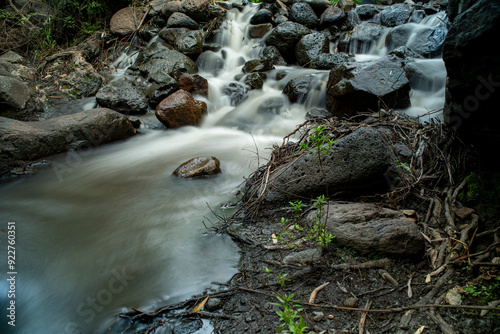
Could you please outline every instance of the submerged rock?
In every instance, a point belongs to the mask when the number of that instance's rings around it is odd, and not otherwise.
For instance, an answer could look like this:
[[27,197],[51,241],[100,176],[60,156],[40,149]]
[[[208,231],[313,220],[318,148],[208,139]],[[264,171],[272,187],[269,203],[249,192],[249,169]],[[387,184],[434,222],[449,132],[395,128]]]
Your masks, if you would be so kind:
[[196,157],[185,162],[178,167],[173,173],[175,176],[183,178],[194,178],[199,177],[216,175],[221,173],[220,162],[216,157]]
[[286,85],[283,90],[283,94],[287,96],[292,103],[304,101],[307,96],[318,86],[318,81],[319,81],[317,76],[313,74],[305,75],[296,77],[290,80]]
[[311,30],[305,26],[295,22],[284,22],[275,27],[271,32],[266,38],[265,41],[267,45],[272,45],[276,47],[284,58],[291,62],[295,61],[295,47],[299,40],[305,35],[311,33]]
[[[335,203],[331,202],[324,208],[324,212],[328,212],[327,217],[322,217],[322,221],[326,221],[326,229],[335,236],[335,242],[342,246],[348,247],[363,253],[377,252],[390,255],[404,257],[417,257],[422,255],[425,250],[425,242],[415,222],[407,217],[401,212],[366,203]],[[317,212],[311,212],[307,219],[314,224]]]
[[328,53],[329,49],[329,41],[325,35],[321,33],[316,32],[303,36],[299,41],[296,46],[295,51],[296,58],[299,65],[303,66],[309,63],[320,55],[324,53]]
[[33,160],[68,151],[74,147],[76,142],[80,146],[83,141],[87,148],[96,146],[127,138],[136,134],[133,126],[127,117],[115,111],[105,108],[99,108],[37,122],[26,122],[0,117],[0,151],[13,159],[26,160]]
[[181,89],[170,95],[158,104],[156,108],[155,114],[159,121],[164,124],[168,128],[177,128],[183,126],[195,126],[199,125],[203,117],[207,112],[207,106],[205,102],[194,99],[190,93]]

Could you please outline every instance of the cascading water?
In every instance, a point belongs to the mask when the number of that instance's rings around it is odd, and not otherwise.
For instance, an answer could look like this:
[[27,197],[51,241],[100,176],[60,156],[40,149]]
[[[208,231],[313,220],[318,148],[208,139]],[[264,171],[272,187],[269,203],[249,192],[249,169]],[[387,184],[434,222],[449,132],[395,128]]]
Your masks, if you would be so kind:
[[[18,322],[15,333],[73,333],[110,332],[104,328],[112,327],[117,313],[132,308],[147,310],[186,299],[213,286],[212,281],[225,281],[235,274],[239,248],[229,238],[207,232],[202,222],[211,215],[209,209],[234,200],[234,190],[257,166],[257,150],[261,165],[271,144],[278,143],[301,123],[308,108],[325,106],[325,90],[328,72],[294,67],[277,67],[268,73],[262,90],[249,91],[246,99],[235,107],[223,88],[235,82],[245,61],[259,57],[262,50],[261,39],[247,39],[246,27],[257,6],[249,5],[241,12],[235,9],[230,10],[218,40],[224,47],[215,54],[224,59],[223,68],[218,70],[201,70],[200,74],[209,80],[208,113],[200,127],[188,127],[172,130],[143,127],[142,134],[123,142],[62,156],[57,163],[66,165],[72,171],[62,176],[49,168],[30,178],[23,179],[0,186],[0,222],[16,222],[17,278],[16,302]],[[423,110],[438,108],[442,102],[443,68],[440,59],[425,59],[414,62],[415,70],[426,74],[413,83],[412,107],[406,112],[420,115]],[[182,180],[172,176],[173,170],[187,159],[203,155],[213,155],[220,159],[223,173],[212,179]],[[291,104],[281,91],[291,78],[305,74],[314,74],[317,88],[302,101]],[[133,55],[120,57],[116,63],[117,71],[109,78],[124,76],[126,67],[133,63]],[[9,287],[4,279],[0,284],[0,298],[5,298]],[[146,124],[157,122],[153,115],[143,116]],[[78,108],[82,110],[94,107],[90,100]],[[372,57],[385,52],[378,49],[370,52]],[[209,323],[200,332],[210,333]],[[2,246],[7,237],[0,231]],[[0,299],[1,307],[6,308],[6,299]],[[63,108],[58,108],[51,116],[57,116]],[[427,104],[434,94],[434,105]],[[11,327],[0,328],[3,334]],[[279,71],[286,73],[277,79]]]

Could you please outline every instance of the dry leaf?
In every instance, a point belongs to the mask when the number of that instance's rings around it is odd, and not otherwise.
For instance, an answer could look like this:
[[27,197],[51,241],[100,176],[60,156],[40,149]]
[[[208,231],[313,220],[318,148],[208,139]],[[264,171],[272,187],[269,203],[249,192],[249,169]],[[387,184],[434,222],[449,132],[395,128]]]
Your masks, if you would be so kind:
[[271,236],[273,244],[277,244],[278,242],[277,236],[273,233]]
[[407,290],[408,296],[411,300],[412,296],[412,292],[411,283],[412,278],[411,277],[408,281],[407,287],[408,285],[408,292]]
[[425,283],[430,283],[431,279],[431,275],[429,274],[426,276]]
[[195,307],[192,310],[192,312],[199,312],[203,307],[208,300],[209,298],[208,294],[207,297]]
[[419,334],[423,333],[423,332],[426,327],[427,326],[423,326],[423,325],[413,334]]

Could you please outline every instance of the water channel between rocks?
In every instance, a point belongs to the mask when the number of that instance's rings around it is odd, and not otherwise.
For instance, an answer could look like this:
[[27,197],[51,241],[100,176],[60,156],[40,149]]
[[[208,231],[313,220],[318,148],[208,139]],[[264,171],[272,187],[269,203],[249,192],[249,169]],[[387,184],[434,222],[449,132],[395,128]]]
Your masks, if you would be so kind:
[[[208,206],[222,212],[220,205],[234,200],[237,187],[269,154],[269,148],[302,123],[308,108],[325,106],[325,87],[329,72],[293,67],[280,67],[270,72],[262,90],[251,91],[247,99],[235,108],[220,91],[242,68],[241,58],[248,60],[258,57],[263,45],[259,39],[246,39],[246,29],[256,6],[247,6],[241,13],[234,9],[229,12],[221,37],[225,59],[224,69],[217,75],[201,71],[200,75],[208,79],[210,87],[208,103],[209,113],[200,127],[187,127],[175,130],[163,130],[152,114],[142,117],[143,125],[142,134],[126,141],[63,157],[58,161],[71,171],[62,175],[51,167],[34,176],[0,186],[0,220],[16,222],[17,287],[16,296],[18,325],[14,333],[88,333],[103,331],[117,313],[133,308],[149,310],[188,298],[233,277],[239,257],[237,247],[229,237],[208,232],[204,225],[212,215]],[[446,75],[441,58],[417,60],[415,67],[423,74],[423,79],[413,83],[412,107],[405,111],[413,117],[442,107],[444,100],[444,79]],[[215,178],[192,180],[177,179],[172,174],[176,167],[188,159],[201,155],[219,157],[223,173]],[[301,104],[289,104],[281,92],[286,83],[294,76],[315,73],[318,78],[318,90]],[[270,99],[281,100],[283,112],[276,114],[259,114],[259,103]],[[368,54],[357,55],[358,61],[379,57],[387,52],[383,47],[372,47]],[[94,108],[93,99],[87,99],[73,110]],[[8,285],[3,280],[0,284],[0,296],[7,296]],[[275,79],[278,70],[286,70],[288,74],[280,80]],[[210,325],[206,323],[199,333],[210,333]],[[69,106],[53,109],[54,116]],[[1,234],[1,242],[5,245],[6,236]],[[7,300],[0,299],[3,309]],[[1,328],[3,334],[9,328]]]

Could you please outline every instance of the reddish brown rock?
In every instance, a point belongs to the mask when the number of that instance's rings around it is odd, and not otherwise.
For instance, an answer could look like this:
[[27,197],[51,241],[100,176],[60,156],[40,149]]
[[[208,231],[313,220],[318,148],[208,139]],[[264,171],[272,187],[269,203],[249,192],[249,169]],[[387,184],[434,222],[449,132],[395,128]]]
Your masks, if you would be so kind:
[[207,80],[201,76],[196,74],[184,74],[179,78],[178,82],[179,88],[189,92],[194,95],[198,94],[205,97],[208,97],[208,90],[209,88]]
[[124,36],[131,34],[137,30],[139,26],[142,19],[143,13],[142,11],[136,8],[132,7],[127,7],[120,10],[113,15],[110,21],[110,31],[114,34]]
[[178,177],[185,178],[191,178],[198,177],[215,175],[221,173],[220,162],[216,157],[197,157],[187,161],[182,164],[175,170],[173,174]]
[[195,126],[200,124],[202,118],[207,112],[207,106],[205,102],[194,99],[190,93],[182,89],[170,95],[158,104],[155,113],[157,118],[168,128],[177,128],[183,126]]

